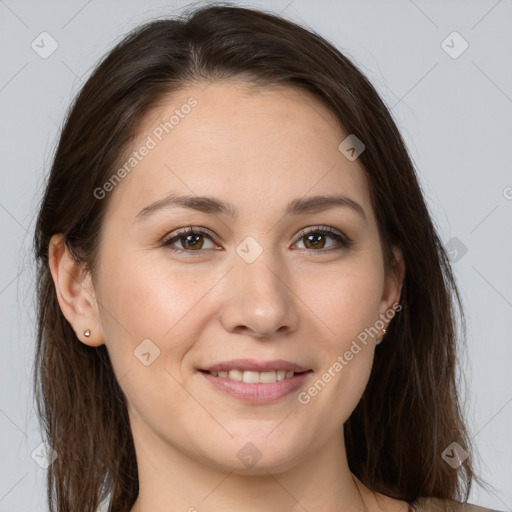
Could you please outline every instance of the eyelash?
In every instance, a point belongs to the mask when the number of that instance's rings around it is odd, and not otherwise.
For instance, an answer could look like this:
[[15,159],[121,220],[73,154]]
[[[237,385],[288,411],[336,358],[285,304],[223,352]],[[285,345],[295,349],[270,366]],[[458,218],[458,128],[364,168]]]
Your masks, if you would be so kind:
[[[354,245],[353,241],[333,228],[326,226],[315,226],[303,229],[298,234],[296,243],[306,236],[312,233],[317,233],[327,235],[341,243],[342,247],[316,250],[317,249],[299,249],[314,252],[318,252],[323,253],[345,249],[349,249]],[[208,236],[214,242],[214,236],[212,232],[206,228],[198,228],[189,227],[179,229],[174,232],[167,238],[163,242],[161,245],[178,254],[186,253],[187,254],[196,253],[200,254],[207,249],[192,250],[188,249],[182,249],[171,246],[172,242],[184,237],[189,234],[204,235]]]

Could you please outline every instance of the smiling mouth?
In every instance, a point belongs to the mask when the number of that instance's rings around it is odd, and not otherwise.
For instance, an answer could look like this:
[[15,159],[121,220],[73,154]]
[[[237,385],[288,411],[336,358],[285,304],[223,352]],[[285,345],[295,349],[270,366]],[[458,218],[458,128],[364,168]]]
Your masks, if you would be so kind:
[[260,383],[265,384],[271,384],[280,381],[291,379],[295,376],[313,372],[309,370],[301,372],[296,372],[292,370],[275,370],[258,372],[260,371],[243,371],[236,369],[227,371],[217,371],[198,370],[204,373],[223,379],[228,379],[233,381],[244,382],[248,384],[256,384]]

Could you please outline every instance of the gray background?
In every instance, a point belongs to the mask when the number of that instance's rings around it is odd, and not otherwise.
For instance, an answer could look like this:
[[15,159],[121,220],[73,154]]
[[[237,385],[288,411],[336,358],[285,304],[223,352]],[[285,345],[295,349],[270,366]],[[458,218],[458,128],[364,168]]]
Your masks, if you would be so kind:
[[[454,267],[468,316],[468,351],[462,354],[468,388],[465,411],[479,454],[477,470],[496,490],[489,492],[474,487],[471,502],[510,512],[512,505],[512,364],[512,272],[512,174],[510,165],[512,125],[512,0],[444,1],[408,0],[384,1],[327,1],[288,0],[251,2],[242,5],[266,8],[314,29],[351,57],[377,88],[394,115],[417,166],[424,191],[443,242],[460,249]],[[144,20],[178,12],[186,2],[73,0],[64,2],[0,0],[0,107],[1,175],[0,202],[0,225],[2,245],[0,256],[0,324],[2,329],[0,367],[0,511],[45,511],[44,472],[30,456],[42,441],[35,418],[31,388],[35,323],[30,245],[37,203],[65,110],[98,59],[124,34]],[[30,45],[45,30],[59,43],[56,51],[44,60]],[[442,42],[456,30],[470,46],[455,59],[464,42],[451,36],[442,47]]]

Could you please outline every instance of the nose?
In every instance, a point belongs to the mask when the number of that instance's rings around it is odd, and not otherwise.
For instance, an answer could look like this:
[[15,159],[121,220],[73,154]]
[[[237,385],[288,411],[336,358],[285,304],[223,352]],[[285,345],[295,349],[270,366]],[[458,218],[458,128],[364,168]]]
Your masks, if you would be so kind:
[[297,330],[300,318],[298,309],[302,303],[294,292],[294,277],[281,264],[278,268],[276,259],[271,257],[270,251],[264,251],[255,262],[249,263],[236,255],[233,269],[227,274],[220,317],[221,324],[228,332],[247,335],[257,338],[270,338],[279,333],[288,334]]

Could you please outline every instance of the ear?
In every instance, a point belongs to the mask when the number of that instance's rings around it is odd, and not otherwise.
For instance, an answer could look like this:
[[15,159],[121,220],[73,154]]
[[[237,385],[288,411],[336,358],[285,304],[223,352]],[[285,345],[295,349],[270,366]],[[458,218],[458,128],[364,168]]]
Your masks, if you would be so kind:
[[397,306],[400,301],[401,292],[405,275],[406,268],[405,267],[405,263],[402,252],[397,246],[393,246],[392,248],[394,259],[394,271],[391,269],[385,279],[385,284],[381,304],[381,310],[380,312],[383,316],[388,311],[396,309],[392,306],[396,304]]
[[[57,297],[62,313],[71,325],[80,341],[87,345],[95,347],[104,344],[104,339],[99,320],[98,310],[90,273],[85,271],[74,259],[64,242],[63,234],[52,235],[49,245],[49,264],[55,287]],[[88,329],[91,333],[89,337],[83,335]]]

